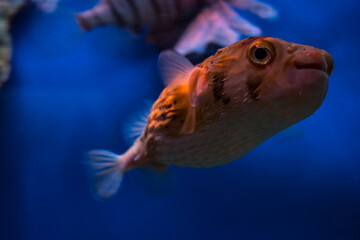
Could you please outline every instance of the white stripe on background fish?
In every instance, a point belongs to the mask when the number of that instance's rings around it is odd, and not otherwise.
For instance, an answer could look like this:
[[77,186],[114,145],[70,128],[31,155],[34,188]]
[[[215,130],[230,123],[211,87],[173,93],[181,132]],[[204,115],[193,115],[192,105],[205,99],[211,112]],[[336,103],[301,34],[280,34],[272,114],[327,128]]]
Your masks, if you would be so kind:
[[211,167],[229,163],[241,157],[272,136],[281,131],[310,116],[319,108],[325,98],[328,86],[328,79],[333,69],[333,60],[330,54],[323,50],[309,46],[301,45],[270,37],[251,37],[221,49],[195,67],[183,55],[167,50],[159,56],[159,69],[167,86],[153,105],[142,133],[130,149],[123,154],[119,155],[103,150],[90,151],[87,157],[86,163],[95,196],[103,199],[113,196],[119,187],[124,173],[132,169],[149,168],[164,171],[169,165],[193,167]]
[[0,0],[0,87],[8,79],[10,72],[10,66],[12,47],[11,41],[11,37],[9,33],[9,27],[12,16],[17,13],[22,6],[28,2],[33,2],[42,10],[49,13],[55,10],[57,5],[58,0],[34,0],[30,1],[24,0]]
[[[175,49],[182,54],[186,55],[192,52],[203,52],[207,44],[214,43],[224,46],[239,40],[242,35],[253,36],[261,34],[261,30],[250,22],[240,17],[238,13],[231,8],[229,4],[237,8],[250,11],[256,14],[262,18],[270,19],[277,16],[277,11],[269,5],[255,0],[150,0],[146,1],[140,0],[102,0],[93,9],[77,14],[77,21],[81,28],[86,31],[102,25],[114,24],[133,30],[131,31],[139,32],[143,26],[150,26],[150,31],[148,40],[161,48],[168,48],[176,46]],[[182,36],[179,42],[176,44],[182,33],[190,23],[190,29],[185,32],[186,36]]]

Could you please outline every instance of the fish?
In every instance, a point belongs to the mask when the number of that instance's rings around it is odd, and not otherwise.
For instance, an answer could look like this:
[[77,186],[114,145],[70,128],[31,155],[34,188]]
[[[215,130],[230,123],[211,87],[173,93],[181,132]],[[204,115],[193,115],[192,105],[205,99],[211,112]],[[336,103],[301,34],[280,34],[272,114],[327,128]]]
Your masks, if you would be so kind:
[[11,66],[10,66],[12,50],[12,44],[11,37],[9,32],[10,26],[10,22],[13,16],[26,4],[32,2],[36,4],[42,11],[50,13],[56,10],[58,0],[34,0],[30,1],[24,0],[1,0],[0,5],[0,88],[8,79],[10,74]]
[[325,98],[328,87],[328,80],[333,70],[334,63],[331,55],[324,50],[309,46],[293,43],[277,38],[265,36],[261,37],[250,37],[218,50],[216,53],[195,66],[186,58],[175,51],[167,50],[161,53],[158,60],[159,70],[166,86],[152,106],[142,131],[131,147],[124,154],[116,154],[110,151],[98,149],[89,151],[86,155],[84,162],[89,176],[91,188],[96,198],[107,199],[114,195],[119,188],[125,173],[135,169],[152,169],[160,173],[165,171],[172,165],[180,167],[207,168],[227,164],[240,158],[275,134],[299,122],[313,114],[321,105]]
[[192,53],[203,53],[211,42],[223,47],[233,43],[241,39],[241,35],[253,36],[261,34],[261,29],[240,16],[232,7],[249,11],[264,19],[273,19],[277,17],[278,13],[271,5],[255,0],[153,0],[146,1],[140,0],[101,0],[94,8],[77,14],[76,17],[77,22],[83,31],[88,31],[99,26],[114,24],[128,29],[135,33],[139,33],[145,25],[149,28],[147,39],[149,43],[157,45],[161,49],[173,48],[178,52],[184,55]]

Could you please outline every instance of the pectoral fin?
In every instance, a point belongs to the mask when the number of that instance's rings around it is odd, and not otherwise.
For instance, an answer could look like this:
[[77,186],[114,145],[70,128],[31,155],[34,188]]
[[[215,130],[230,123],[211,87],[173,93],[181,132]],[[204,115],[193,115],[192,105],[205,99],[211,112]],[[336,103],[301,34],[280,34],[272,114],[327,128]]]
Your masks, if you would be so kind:
[[195,70],[194,70],[193,74],[190,76],[189,83],[189,97],[190,107],[195,109],[198,104],[198,100],[197,95],[198,95],[197,90],[197,86],[199,78],[200,73],[200,69],[199,68]]
[[188,89],[189,93],[189,107],[186,116],[184,124],[182,128],[181,133],[186,134],[190,134],[194,132],[195,131],[196,123],[196,111],[198,107],[199,107],[206,97],[206,94],[203,94],[207,91],[208,86],[207,82],[205,78],[201,73],[201,69],[200,68],[196,68],[192,73],[189,80],[189,84]]
[[196,125],[196,109],[191,107],[190,107],[187,112],[183,127],[182,128],[180,132],[182,134],[191,134],[195,131]]

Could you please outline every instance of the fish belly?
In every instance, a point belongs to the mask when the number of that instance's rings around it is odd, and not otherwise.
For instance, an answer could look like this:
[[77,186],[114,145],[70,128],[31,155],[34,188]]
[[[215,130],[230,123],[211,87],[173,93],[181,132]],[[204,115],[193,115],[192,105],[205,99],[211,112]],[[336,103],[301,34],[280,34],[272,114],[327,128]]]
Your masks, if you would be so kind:
[[254,133],[248,128],[244,127],[240,129],[238,124],[223,123],[213,127],[211,126],[205,127],[190,135],[183,135],[176,139],[169,139],[165,138],[163,142],[158,142],[157,149],[159,154],[158,161],[167,164],[173,164],[177,166],[184,166],[200,168],[212,167],[229,163],[241,157],[261,143],[261,142],[267,138]]

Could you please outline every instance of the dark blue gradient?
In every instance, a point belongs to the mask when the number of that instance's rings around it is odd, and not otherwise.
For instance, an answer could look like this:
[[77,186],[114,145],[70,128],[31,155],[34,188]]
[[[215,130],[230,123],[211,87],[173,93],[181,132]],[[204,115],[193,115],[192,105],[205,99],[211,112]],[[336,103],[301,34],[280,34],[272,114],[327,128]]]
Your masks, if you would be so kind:
[[103,148],[122,154],[128,147],[122,135],[127,120],[142,107],[145,99],[156,99],[163,87],[155,66],[158,54],[155,47],[146,44],[144,35],[138,36],[113,26],[96,29],[87,34],[82,34],[74,23],[73,12],[90,8],[96,1],[64,1],[60,5],[59,11],[52,15],[42,13],[34,7],[26,7],[13,21],[12,33],[14,38],[13,66],[11,76],[0,92],[0,240],[45,240],[85,239],[89,240],[188,239],[301,240],[356,240],[360,238],[360,2],[356,0],[333,1],[319,0],[288,1],[284,0],[269,0],[280,12],[279,20],[271,22],[263,21],[248,13],[243,13],[264,30],[264,34],[325,49],[333,55],[335,68],[329,82],[328,94],[321,108],[312,116],[300,123],[292,130],[273,137],[241,159],[225,166],[208,169],[174,168],[178,184],[169,196],[150,194],[139,187],[130,176],[125,176],[122,187],[117,195],[109,201],[99,202],[92,197],[87,181],[85,170],[81,163],[84,152],[96,148]]

